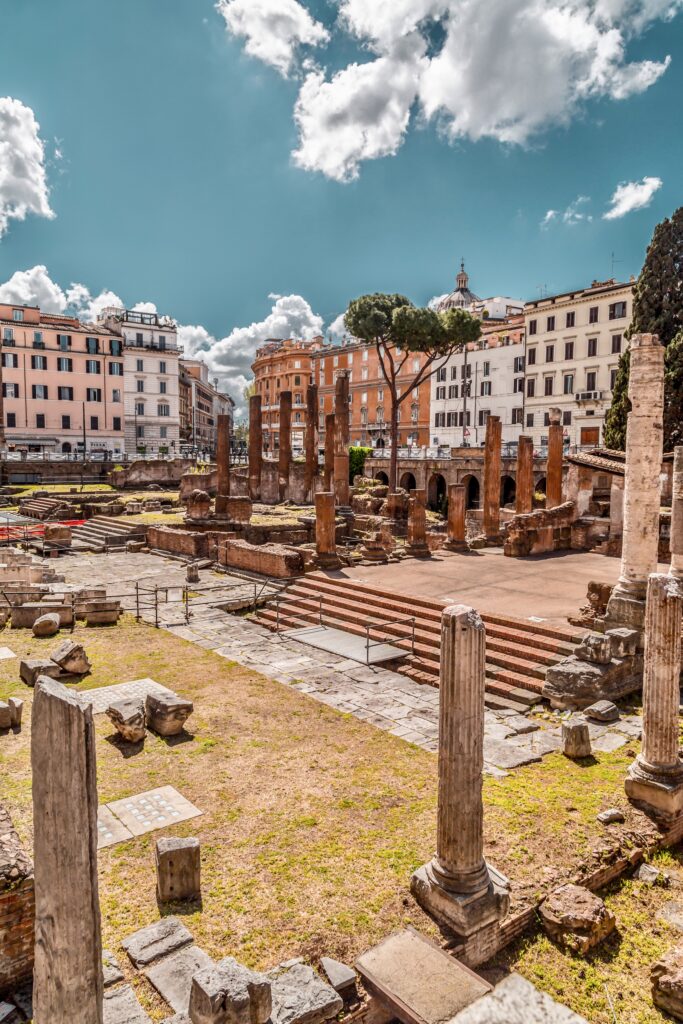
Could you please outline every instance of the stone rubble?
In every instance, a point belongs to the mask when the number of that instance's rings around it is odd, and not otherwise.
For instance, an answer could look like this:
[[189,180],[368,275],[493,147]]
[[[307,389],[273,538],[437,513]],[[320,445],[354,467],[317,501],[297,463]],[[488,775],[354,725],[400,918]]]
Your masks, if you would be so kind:
[[610,935],[616,926],[616,920],[601,898],[579,885],[567,884],[554,890],[540,905],[539,913],[544,929],[551,938],[559,944],[584,955]]

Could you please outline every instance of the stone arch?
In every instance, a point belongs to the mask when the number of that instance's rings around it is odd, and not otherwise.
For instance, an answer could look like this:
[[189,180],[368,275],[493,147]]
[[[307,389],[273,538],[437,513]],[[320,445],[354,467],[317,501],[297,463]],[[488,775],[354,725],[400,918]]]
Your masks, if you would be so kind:
[[401,476],[399,486],[407,491],[417,488],[416,478],[412,472],[404,472]]
[[547,484],[545,476],[540,476],[535,482],[534,486],[534,490],[543,494],[546,495]]
[[70,442],[63,442],[61,448],[62,453],[71,453],[72,451],[72,446]]
[[375,473],[375,479],[379,482],[384,485],[388,485],[389,481],[388,474],[383,471],[379,471]]
[[500,501],[501,507],[504,507],[509,504],[514,503],[516,495],[516,482],[513,476],[507,475],[503,475],[501,478]]
[[447,484],[444,476],[440,473],[433,473],[429,479],[427,491],[427,507],[431,510],[445,512],[447,499]]
[[480,506],[480,484],[478,478],[473,474],[464,477],[461,482],[466,487],[466,509],[478,509]]

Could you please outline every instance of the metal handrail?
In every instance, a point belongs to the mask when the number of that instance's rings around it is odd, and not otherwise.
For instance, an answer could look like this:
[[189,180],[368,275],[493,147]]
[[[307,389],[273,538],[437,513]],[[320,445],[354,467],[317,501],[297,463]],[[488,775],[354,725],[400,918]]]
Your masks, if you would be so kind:
[[404,618],[381,620],[377,623],[370,624],[366,624],[365,628],[366,638],[366,664],[370,664],[369,658],[370,646],[380,646],[385,643],[392,637],[386,635],[380,640],[370,641],[370,631],[388,625],[400,625],[410,623],[412,627],[411,634],[411,655],[414,656],[415,652],[415,642],[416,620],[416,616],[409,616]]

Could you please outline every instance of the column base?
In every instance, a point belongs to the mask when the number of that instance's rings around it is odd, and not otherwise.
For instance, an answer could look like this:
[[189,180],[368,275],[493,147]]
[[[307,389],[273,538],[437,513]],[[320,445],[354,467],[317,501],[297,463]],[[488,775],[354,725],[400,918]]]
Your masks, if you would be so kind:
[[605,619],[605,628],[629,628],[637,631],[639,635],[638,647],[643,647],[646,599],[644,593],[629,590],[618,583],[615,587],[609,599]]
[[625,791],[630,801],[637,806],[668,822],[678,817],[683,811],[683,762],[675,772],[659,772],[647,765],[638,757],[629,768],[625,782]]
[[316,563],[321,569],[330,570],[336,570],[342,568],[342,562],[336,554],[316,554]]
[[422,544],[406,545],[405,552],[409,556],[417,558],[430,558],[432,553],[427,544]]
[[468,546],[466,541],[447,540],[443,545],[443,549],[453,552],[461,552],[468,551]]
[[444,888],[437,878],[430,862],[415,871],[411,880],[411,891],[415,899],[424,910],[460,938],[466,940],[483,929],[501,920],[507,914],[509,906],[509,884],[506,878],[493,868],[488,868],[489,883],[483,890],[469,894],[455,893]]
[[223,495],[217,495],[215,499],[215,517],[223,517],[227,518],[228,510],[229,496]]

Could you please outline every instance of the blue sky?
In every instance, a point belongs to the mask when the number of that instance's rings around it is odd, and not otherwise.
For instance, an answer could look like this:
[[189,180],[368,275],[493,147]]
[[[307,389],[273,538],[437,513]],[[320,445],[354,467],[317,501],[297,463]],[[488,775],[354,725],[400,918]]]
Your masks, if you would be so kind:
[[[451,288],[460,256],[465,256],[475,292],[528,298],[611,275],[613,251],[617,277],[638,273],[653,226],[682,202],[683,8],[679,0],[571,0],[561,9],[558,0],[224,0],[220,9],[206,0],[3,0],[0,15],[0,97],[12,97],[34,113],[43,147],[43,176],[29,180],[26,218],[8,215],[0,242],[0,281],[42,265],[58,296],[79,283],[81,309],[108,288],[127,303],[149,302],[194,329],[187,341],[229,378],[243,376],[255,343],[270,326],[308,331],[334,320],[354,295],[371,290],[403,291],[420,304]],[[0,220],[20,182],[3,180],[3,121],[0,115]],[[603,219],[619,183],[631,183],[624,192],[613,219]],[[548,16],[537,37],[529,31],[530,11]],[[16,288],[50,288],[37,274],[16,283]],[[274,293],[286,297],[270,322]]]

